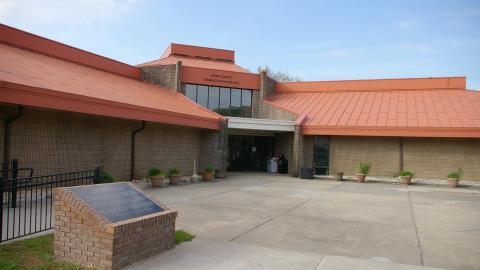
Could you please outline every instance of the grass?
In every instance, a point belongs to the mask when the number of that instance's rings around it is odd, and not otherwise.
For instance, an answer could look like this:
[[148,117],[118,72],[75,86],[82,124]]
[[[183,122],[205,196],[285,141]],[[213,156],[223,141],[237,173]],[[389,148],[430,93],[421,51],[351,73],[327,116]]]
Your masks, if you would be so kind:
[[181,230],[176,230],[175,233],[175,242],[177,245],[182,243],[184,242],[191,241],[195,236],[185,231]]
[[[87,269],[71,263],[61,262],[55,261],[53,247],[53,234],[50,234],[42,236],[13,242],[8,244],[0,245],[0,270],[76,270]],[[183,230],[175,230],[175,243],[178,244],[192,240],[195,236]]]
[[53,234],[50,234],[25,240],[17,241],[8,244],[0,245],[0,270],[25,270],[29,269],[36,270],[74,270],[85,269],[73,264],[62,262],[57,262],[54,260],[53,247]]

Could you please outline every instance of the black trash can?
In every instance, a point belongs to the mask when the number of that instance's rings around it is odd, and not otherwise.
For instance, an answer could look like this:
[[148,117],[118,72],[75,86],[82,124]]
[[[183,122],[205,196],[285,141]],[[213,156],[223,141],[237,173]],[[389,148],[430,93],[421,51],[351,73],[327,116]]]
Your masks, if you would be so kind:
[[314,179],[314,172],[313,168],[308,168],[304,167],[300,169],[300,178],[303,179]]
[[288,172],[288,160],[284,159],[283,160],[279,160],[278,168],[278,172],[282,174],[287,174]]

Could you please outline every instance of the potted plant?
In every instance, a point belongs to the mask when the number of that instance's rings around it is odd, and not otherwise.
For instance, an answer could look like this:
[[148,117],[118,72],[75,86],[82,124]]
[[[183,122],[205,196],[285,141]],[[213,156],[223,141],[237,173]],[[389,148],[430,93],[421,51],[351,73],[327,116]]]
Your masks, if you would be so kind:
[[371,164],[367,163],[360,162],[359,167],[359,172],[360,173],[356,174],[357,180],[359,182],[365,182],[366,177],[368,174],[370,170],[371,166]]
[[336,172],[334,178],[335,181],[343,181],[343,174],[345,173],[341,172]]
[[169,177],[169,181],[170,185],[176,185],[181,181],[181,177],[180,172],[179,170],[175,168],[171,168],[168,173]]
[[148,175],[149,175],[152,187],[161,187],[163,184],[165,177],[165,175],[163,171],[158,168],[154,167],[149,169]]
[[400,183],[403,184],[409,185],[411,184],[411,180],[413,176],[413,173],[407,170],[402,170],[400,173]]
[[202,178],[204,182],[210,182],[212,181],[214,177],[215,171],[214,167],[211,165],[207,165],[202,172]]
[[460,167],[457,171],[449,173],[448,176],[448,185],[452,187],[457,187],[460,179],[462,177],[463,173],[462,167],[461,169]]

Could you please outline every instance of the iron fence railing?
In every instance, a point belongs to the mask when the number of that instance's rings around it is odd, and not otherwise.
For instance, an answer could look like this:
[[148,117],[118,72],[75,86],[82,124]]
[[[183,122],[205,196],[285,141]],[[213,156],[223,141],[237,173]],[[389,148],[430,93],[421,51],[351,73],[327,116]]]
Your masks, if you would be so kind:
[[54,225],[53,218],[54,209],[52,192],[54,187],[59,187],[83,185],[96,183],[99,178],[100,170],[97,165],[94,170],[88,170],[42,176],[15,178],[13,173],[10,178],[3,178],[0,182],[0,201],[3,207],[0,208],[1,230],[1,237],[0,242],[17,238],[51,229]]

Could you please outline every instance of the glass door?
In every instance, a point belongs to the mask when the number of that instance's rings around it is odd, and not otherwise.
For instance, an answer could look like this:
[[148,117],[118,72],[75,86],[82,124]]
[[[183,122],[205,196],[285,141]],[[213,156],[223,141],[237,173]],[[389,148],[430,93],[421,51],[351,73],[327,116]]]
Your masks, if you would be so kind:
[[330,141],[328,136],[315,136],[314,139],[314,164],[315,174],[318,175],[328,175],[329,173],[329,145]]

